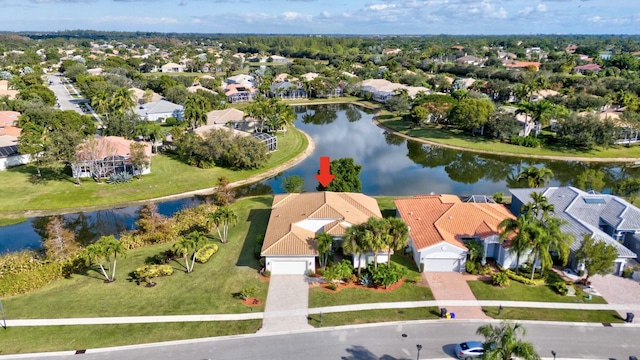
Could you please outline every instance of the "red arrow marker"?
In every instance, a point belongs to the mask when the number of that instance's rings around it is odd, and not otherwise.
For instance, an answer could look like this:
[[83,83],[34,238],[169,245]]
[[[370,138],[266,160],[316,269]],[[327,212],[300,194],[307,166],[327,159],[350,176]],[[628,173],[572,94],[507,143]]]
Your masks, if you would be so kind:
[[320,169],[319,174],[315,175],[316,178],[323,187],[327,187],[334,178],[334,174],[333,176],[330,172],[330,158],[323,155],[320,159]]

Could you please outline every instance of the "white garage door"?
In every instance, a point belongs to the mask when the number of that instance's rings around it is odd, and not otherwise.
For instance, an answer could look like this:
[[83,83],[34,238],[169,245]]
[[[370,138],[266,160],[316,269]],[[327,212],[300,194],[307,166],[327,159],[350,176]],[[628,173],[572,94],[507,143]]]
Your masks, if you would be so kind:
[[271,268],[271,273],[274,274],[298,275],[302,275],[306,274],[307,270],[307,261],[272,261]]
[[457,258],[450,259],[447,258],[443,259],[425,259],[425,272],[456,272],[460,271],[460,264],[461,260]]

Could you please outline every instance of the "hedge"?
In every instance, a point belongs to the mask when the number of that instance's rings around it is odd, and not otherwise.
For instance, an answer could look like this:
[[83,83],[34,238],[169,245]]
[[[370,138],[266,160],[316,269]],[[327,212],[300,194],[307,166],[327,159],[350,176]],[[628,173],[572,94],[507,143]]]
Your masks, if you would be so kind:
[[152,278],[172,275],[175,271],[171,265],[159,265],[153,264],[155,265],[145,265],[136,269],[134,272],[136,278],[143,280],[147,280]]
[[518,282],[528,285],[532,285],[536,286],[545,284],[546,280],[545,278],[531,280],[530,278],[523,276],[519,275],[508,269],[503,269],[503,272],[511,279]]
[[208,262],[211,257],[218,251],[218,245],[216,244],[208,244],[203,247],[197,251],[195,256],[195,260],[200,263],[204,263]]
[[0,296],[10,296],[22,294],[38,289],[50,283],[63,277],[63,263],[59,262],[40,262],[34,258],[34,262],[29,269],[18,272],[8,272],[0,276]]

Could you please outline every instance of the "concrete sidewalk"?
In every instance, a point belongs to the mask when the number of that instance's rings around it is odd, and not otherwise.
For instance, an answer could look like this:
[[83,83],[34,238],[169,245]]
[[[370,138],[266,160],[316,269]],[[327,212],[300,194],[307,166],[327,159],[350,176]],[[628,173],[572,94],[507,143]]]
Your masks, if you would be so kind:
[[[505,308],[513,307],[518,308],[574,309],[581,310],[606,310],[640,312],[640,304],[587,304],[565,303],[536,302],[502,301],[484,301],[448,300],[438,301],[427,301],[403,302],[358,304],[313,308],[308,309],[308,314],[330,313],[382,309],[396,309],[426,307],[455,307],[482,306],[497,307],[501,305]],[[193,315],[149,316],[119,317],[77,318],[43,319],[24,319],[6,320],[7,327],[31,326],[85,325],[104,324],[158,323],[167,322],[193,322],[216,321],[229,321],[255,319],[264,319],[264,312],[255,313],[227,314]],[[280,316],[303,316],[301,309],[293,309],[288,315],[286,310],[280,310],[273,315]],[[479,320],[470,318],[462,320]],[[463,319],[457,316],[456,320]]]

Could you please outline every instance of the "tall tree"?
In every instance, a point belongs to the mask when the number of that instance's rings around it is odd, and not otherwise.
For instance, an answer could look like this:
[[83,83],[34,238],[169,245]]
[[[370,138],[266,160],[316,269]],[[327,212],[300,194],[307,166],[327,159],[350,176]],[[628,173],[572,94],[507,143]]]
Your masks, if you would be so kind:
[[540,269],[541,275],[547,269],[551,268],[553,262],[550,251],[554,251],[565,266],[567,262],[570,252],[570,247],[574,237],[571,234],[562,232],[561,226],[566,223],[564,220],[550,216],[543,221],[539,220],[537,226],[533,228],[537,235],[533,238],[532,251],[533,258],[531,278],[533,281],[536,261],[540,260]]
[[211,214],[211,218],[217,228],[218,235],[219,235],[222,243],[226,243],[228,239],[228,231],[229,225],[234,225],[238,223],[238,218],[234,211],[230,207],[226,206],[222,206],[217,209]]
[[489,120],[494,111],[494,105],[490,100],[469,98],[460,101],[452,108],[449,114],[449,120],[461,127],[473,131],[476,129],[482,129]]
[[322,233],[316,234],[315,238],[317,245],[320,266],[324,269],[326,269],[326,267],[333,242],[333,237],[329,234],[325,232],[320,232]]
[[[118,255],[123,255],[126,253],[126,249],[123,244],[112,235],[107,236],[103,236],[96,242],[87,246],[85,254],[90,263],[97,262],[106,280],[105,282],[112,282],[116,280],[115,277],[117,261]],[[105,268],[110,269],[108,274]],[[106,263],[106,268],[103,262],[104,260]]]
[[507,218],[500,222],[498,226],[500,243],[508,240],[508,245],[509,251],[515,252],[516,256],[516,273],[519,274],[520,262],[521,255],[532,247],[535,222],[533,216],[528,213],[523,213],[516,219]]
[[47,223],[46,232],[46,236],[43,240],[43,244],[45,249],[46,258],[53,260],[63,260],[76,253],[80,250],[80,246],[75,240],[75,236],[74,232],[66,227],[62,216],[52,216]]
[[301,193],[305,191],[304,183],[304,178],[298,175],[292,175],[287,177],[283,178],[281,186],[286,193]]
[[[199,250],[206,241],[206,237],[198,231],[194,231],[185,236],[180,236],[178,240],[174,245],[174,249],[179,256],[183,256],[185,262],[186,272],[190,274],[193,270],[195,262],[195,258],[197,250]],[[191,261],[189,261],[189,257],[191,257]]]
[[124,87],[122,87],[116,90],[111,99],[110,103],[110,107],[113,113],[122,115],[131,111],[135,107],[136,103],[135,96],[132,90],[128,89]]
[[[345,254],[350,254],[357,255],[360,263],[360,259],[362,253],[371,249],[371,243],[372,235],[370,231],[363,226],[359,225],[353,225],[347,229],[342,247]],[[362,266],[358,262],[358,276],[362,275],[361,274],[361,270]]]
[[391,266],[391,252],[394,251],[400,250],[406,247],[408,243],[408,231],[409,229],[407,225],[402,219],[395,217],[390,218],[386,219],[389,225],[388,228],[389,232],[387,240],[387,249],[389,254],[387,262],[387,266]]
[[368,229],[372,235],[370,245],[372,250],[374,254],[374,268],[377,269],[378,261],[378,254],[382,251],[388,247],[389,241],[389,223],[386,219],[380,218],[370,217],[364,225],[366,229]]
[[614,268],[614,263],[618,256],[618,252],[615,247],[600,240],[597,240],[589,234],[584,234],[582,243],[575,255],[578,262],[582,262],[584,264],[586,276],[584,280],[585,284],[588,283],[589,277],[596,275],[604,275],[610,273]]
[[140,179],[144,168],[150,164],[150,158],[146,152],[146,148],[145,144],[138,142],[133,142],[130,146],[130,161],[134,168],[135,174],[136,172],[139,179]]
[[477,329],[476,334],[484,336],[485,340],[483,343],[484,352],[483,359],[492,360],[510,360],[515,357],[527,360],[540,360],[539,355],[535,352],[534,345],[520,338],[526,336],[526,330],[522,325],[517,323],[504,322],[500,325],[496,325],[490,324],[481,326]]
[[315,188],[319,191],[354,192],[362,192],[362,184],[360,178],[360,173],[362,169],[361,165],[355,163],[353,158],[341,158],[332,160],[330,164],[330,173],[336,177],[325,187],[320,184]]

